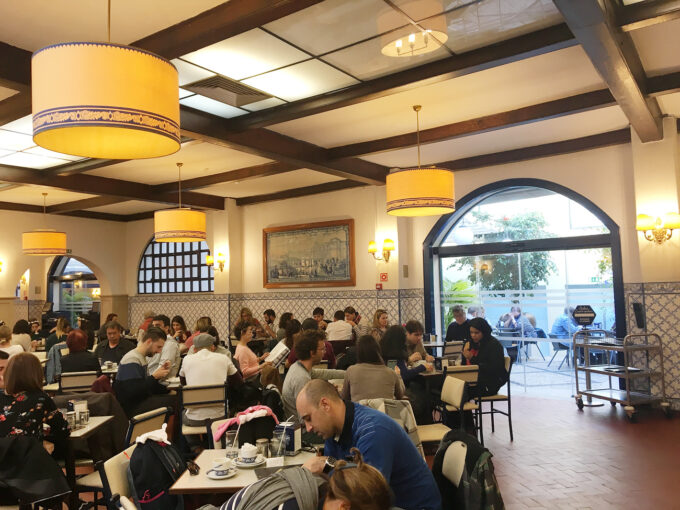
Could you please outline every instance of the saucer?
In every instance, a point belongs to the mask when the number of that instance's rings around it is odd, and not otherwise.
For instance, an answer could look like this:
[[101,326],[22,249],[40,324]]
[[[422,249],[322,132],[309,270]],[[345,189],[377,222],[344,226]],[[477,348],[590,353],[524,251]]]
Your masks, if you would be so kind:
[[243,462],[241,457],[239,457],[233,461],[234,465],[240,468],[251,468],[259,466],[265,463],[266,459],[261,455],[257,455],[254,462],[250,463]]
[[234,468],[230,468],[226,470],[219,470],[211,469],[206,472],[206,476],[211,479],[216,480],[220,480],[229,478],[234,476],[237,474],[237,470]]

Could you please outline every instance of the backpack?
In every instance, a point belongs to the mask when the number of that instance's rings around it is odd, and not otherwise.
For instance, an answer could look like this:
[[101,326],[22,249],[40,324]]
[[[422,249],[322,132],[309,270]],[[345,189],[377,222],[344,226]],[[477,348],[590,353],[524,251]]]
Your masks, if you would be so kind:
[[276,386],[272,384],[270,384],[262,391],[261,404],[270,408],[280,421],[284,421],[286,418],[281,395]]
[[[143,510],[183,510],[183,496],[169,495],[169,489],[185,470],[187,466],[180,453],[174,445],[155,441],[149,439],[144,443],[139,443],[132,453],[129,465],[130,484],[137,507]],[[160,464],[162,469],[157,468]]]
[[[443,510],[463,509],[468,510],[500,510],[505,509],[491,459],[492,454],[478,442],[476,438],[457,428],[448,432],[443,438],[435,455],[432,469],[433,475],[441,493]],[[468,449],[461,478],[457,487],[443,475],[442,471],[444,456],[448,448],[456,441],[464,443]]]

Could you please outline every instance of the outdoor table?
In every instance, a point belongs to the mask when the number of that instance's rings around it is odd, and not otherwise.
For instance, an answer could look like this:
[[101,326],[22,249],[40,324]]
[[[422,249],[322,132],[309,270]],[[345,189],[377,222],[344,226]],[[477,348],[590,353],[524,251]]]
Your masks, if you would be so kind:
[[[213,459],[226,456],[226,449],[209,449],[203,451],[195,460],[200,469],[199,475],[192,475],[186,470],[169,490],[170,494],[231,494],[259,480],[255,473],[255,468],[237,468],[238,474],[230,478],[219,480],[213,480],[207,477],[207,471],[212,468]],[[295,456],[285,456],[284,465],[301,465],[316,454],[309,452],[301,451]],[[265,467],[264,464],[258,467]]]

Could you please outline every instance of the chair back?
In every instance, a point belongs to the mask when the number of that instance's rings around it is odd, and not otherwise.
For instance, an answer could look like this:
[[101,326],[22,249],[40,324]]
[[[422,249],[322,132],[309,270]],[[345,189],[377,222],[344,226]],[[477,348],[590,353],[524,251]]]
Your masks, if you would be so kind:
[[506,372],[510,375],[512,362],[511,358],[509,356],[505,356],[504,359],[504,364]]
[[444,348],[443,357],[449,359],[455,359],[459,358],[461,354],[463,349],[464,343],[463,341],[453,341],[451,342],[446,342]]
[[212,407],[216,407],[220,405],[224,406],[226,416],[228,407],[227,400],[227,382],[217,385],[193,386],[185,386],[178,388],[179,401],[180,405],[180,416],[182,416],[185,409],[191,408]]
[[123,509],[124,510],[137,510],[137,508],[134,503],[124,496],[120,496],[119,501],[119,508]]
[[229,420],[228,418],[223,418],[221,419],[213,420],[208,423],[207,428],[207,433],[208,439],[209,449],[214,449],[218,448],[222,449],[226,448],[226,433],[221,436],[219,445],[216,445],[213,439],[215,433],[219,428],[223,424]]
[[60,349],[60,353],[62,357],[67,355],[70,353],[70,349],[67,347]]
[[466,383],[464,380],[450,376],[445,378],[442,388],[441,397],[442,401],[459,409],[462,408],[465,395]]
[[455,441],[449,445],[444,455],[442,466],[442,475],[455,486],[458,487],[460,483],[466,465],[467,445],[461,441]]
[[94,371],[89,371],[85,372],[70,372],[62,373],[59,380],[59,388],[60,392],[88,392],[98,377],[98,373]]
[[135,441],[140,435],[156,430],[161,429],[163,424],[167,422],[172,411],[172,409],[167,407],[163,407],[140,414],[135,416],[130,420],[126,436],[125,444],[129,445]]
[[514,328],[499,327],[498,332],[499,336],[514,337],[518,337],[522,334],[521,333],[520,331]]
[[131,456],[136,446],[136,442],[123,451],[112,457],[106,461],[97,465],[101,476],[104,495],[107,502],[107,507],[111,503],[113,495],[117,494],[122,497],[132,497],[128,476],[127,474]]
[[321,360],[319,363],[313,366],[314,369],[328,369],[328,360]]
[[447,376],[456,378],[469,383],[476,383],[478,378],[479,372],[479,365],[459,365],[457,366],[448,366],[446,370],[446,374]]
[[360,401],[359,404],[375,409],[388,415],[400,425],[405,431],[420,454],[425,460],[425,455],[418,431],[418,427],[413,412],[410,402],[407,400],[395,400],[389,399],[378,398],[374,399],[365,399]]

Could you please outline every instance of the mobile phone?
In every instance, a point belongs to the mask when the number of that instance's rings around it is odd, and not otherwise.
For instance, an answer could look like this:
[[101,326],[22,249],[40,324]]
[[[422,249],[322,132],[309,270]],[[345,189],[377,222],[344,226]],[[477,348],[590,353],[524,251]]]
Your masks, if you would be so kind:
[[397,360],[388,360],[387,363],[387,367],[392,370],[397,366]]

